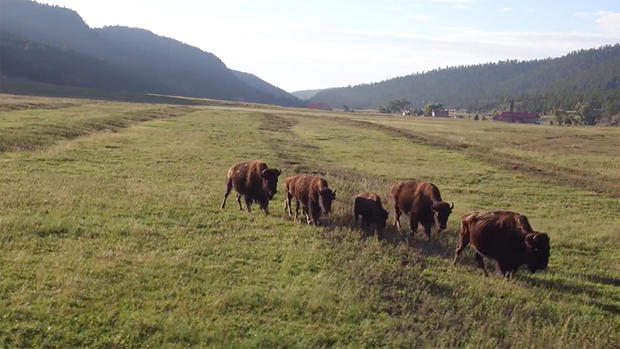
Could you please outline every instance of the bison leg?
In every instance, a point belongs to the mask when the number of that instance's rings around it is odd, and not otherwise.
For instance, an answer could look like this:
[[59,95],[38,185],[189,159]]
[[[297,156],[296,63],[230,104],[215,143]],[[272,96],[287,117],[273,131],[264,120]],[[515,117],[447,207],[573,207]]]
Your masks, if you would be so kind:
[[[284,201],[284,211],[287,212],[288,212],[290,207],[290,203],[288,197],[286,197]],[[292,214],[292,213],[293,212],[289,213],[289,216],[293,215]]]
[[501,275],[508,279],[510,279],[512,275],[513,272],[516,271],[515,268],[511,268],[510,266],[505,264],[506,263],[500,263],[498,260],[497,265],[500,271]]
[[488,274],[485,267],[483,259],[483,256],[478,252],[476,252],[475,255],[476,260],[479,266],[483,271],[485,276],[488,276]]
[[251,208],[252,200],[249,196],[245,195],[247,196],[244,196],[247,212],[251,212]]
[[242,211],[243,210],[241,202],[241,196],[240,194],[236,194],[236,200],[238,204],[239,208]]
[[432,225],[428,226],[430,225],[424,225],[425,234],[426,234],[428,239],[430,240],[431,234]]
[[318,225],[318,221],[317,217],[316,210],[314,207],[314,205],[310,204],[312,205],[309,205],[307,213],[308,224],[313,225],[311,224]]
[[291,210],[292,202],[291,204],[292,195],[289,193],[286,194],[285,206],[285,210],[289,211],[288,212],[289,217],[293,216],[292,209]]
[[457,261],[458,258],[469,242],[469,236],[467,235],[460,235],[459,237],[459,241],[456,246],[454,259],[453,261],[453,265],[456,265]]
[[401,231],[401,227],[400,220],[401,212],[398,206],[396,204],[395,207],[395,219],[394,226],[398,228],[398,231]]
[[269,215],[268,206],[269,201],[267,200],[266,202],[262,202],[260,203],[260,207],[264,212],[266,216]]
[[299,214],[300,204],[299,200],[295,199],[295,214],[294,218],[296,222],[297,221]]
[[418,220],[416,216],[412,214],[411,213],[410,220],[411,236],[413,237],[417,231],[418,227]]
[[226,191],[224,197],[224,198],[221,204],[221,209],[223,209],[225,208],[226,200],[231,191],[233,187],[232,181],[229,177],[229,179],[227,179],[226,187]]
[[366,217],[368,216],[362,216],[362,228],[367,234],[370,227],[370,223],[368,218]]

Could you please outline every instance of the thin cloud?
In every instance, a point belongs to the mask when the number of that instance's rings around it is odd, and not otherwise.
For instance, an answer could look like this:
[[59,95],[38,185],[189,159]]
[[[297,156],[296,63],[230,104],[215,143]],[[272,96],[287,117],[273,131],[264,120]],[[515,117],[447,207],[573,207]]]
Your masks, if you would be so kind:
[[513,8],[509,7],[503,7],[505,8],[501,8],[500,7],[499,12],[505,13],[512,12],[513,10]]
[[599,11],[596,13],[597,17],[595,21],[600,28],[607,33],[614,35],[617,35],[620,39],[620,12],[603,11]]
[[618,39],[620,39],[620,12],[616,12],[600,10],[599,11],[589,12],[585,12],[581,11],[573,13],[574,17],[585,19],[593,19],[598,26],[604,33],[618,36]]

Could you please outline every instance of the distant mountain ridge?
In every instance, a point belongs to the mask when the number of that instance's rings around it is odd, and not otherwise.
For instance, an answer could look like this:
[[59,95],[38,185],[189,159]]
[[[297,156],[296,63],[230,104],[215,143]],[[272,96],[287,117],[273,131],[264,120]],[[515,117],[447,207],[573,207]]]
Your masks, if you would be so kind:
[[577,102],[590,101],[597,105],[601,105],[608,101],[617,104],[620,100],[620,44],[593,49],[577,51],[558,58],[527,61],[508,61],[493,63],[453,67],[399,77],[375,83],[346,87],[327,89],[319,92],[307,101],[313,103],[324,103],[336,108],[346,105],[356,108],[374,108],[395,99],[405,99],[411,101],[413,107],[421,108],[428,103],[441,103],[452,108],[462,108],[478,111],[490,110],[512,99],[519,101],[518,107],[524,111],[543,112],[556,108],[573,109]]
[[[304,106],[303,101],[269,84],[249,83],[240,78],[213,54],[170,38],[162,37],[144,29],[115,26],[91,29],[75,11],[55,6],[51,6],[27,0],[3,0],[0,4],[0,28],[4,61],[0,66],[0,74],[8,77],[28,79],[36,81],[82,87],[212,98],[292,106]],[[119,79],[107,79],[106,76],[114,76]],[[37,47],[35,58],[32,47]],[[72,64],[62,64],[63,60]]]
[[320,92],[325,90],[327,89],[310,89],[308,90],[302,90],[290,92],[290,94],[291,94],[302,100],[306,100],[311,98]]
[[283,90],[269,83],[250,73],[243,72],[235,70],[232,70],[233,74],[240,80],[252,87],[256,89],[285,99],[289,99],[293,102],[298,103],[302,102],[298,97]]

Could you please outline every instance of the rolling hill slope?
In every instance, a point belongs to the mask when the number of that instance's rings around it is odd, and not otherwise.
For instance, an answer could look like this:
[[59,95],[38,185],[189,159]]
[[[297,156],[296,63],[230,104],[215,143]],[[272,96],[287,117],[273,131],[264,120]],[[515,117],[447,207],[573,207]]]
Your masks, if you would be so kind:
[[472,110],[489,110],[511,99],[521,101],[520,108],[531,111],[546,111],[555,108],[572,109],[577,101],[592,99],[599,104],[608,98],[620,102],[620,44],[595,49],[578,51],[559,58],[528,61],[508,61],[435,70],[391,79],[376,83],[324,90],[309,98],[311,102],[328,104],[333,107],[338,107],[344,104],[358,108],[372,108],[397,98],[410,100],[415,107],[421,107],[430,102],[438,102],[453,108],[466,108]]
[[[290,106],[303,106],[302,102],[291,95],[283,95],[281,91],[270,91],[258,89],[242,81],[215,55],[175,40],[157,35],[144,29],[115,26],[91,29],[76,12],[64,8],[46,5],[26,0],[3,0],[0,15],[0,31],[6,32],[16,50],[7,54],[22,62],[19,70],[9,70],[12,66],[4,65],[0,75],[32,79],[40,75],[28,71],[54,71],[55,80],[74,86],[140,92],[235,100]],[[124,71],[125,78],[103,83],[97,79],[98,73],[92,74],[87,72],[101,70],[101,64],[115,76]],[[52,63],[64,59],[78,65],[75,69],[63,69],[66,65],[56,65]],[[34,52],[25,48],[33,45],[39,47],[38,57],[32,57]],[[41,53],[46,53],[55,58],[49,59]],[[50,78],[35,81],[50,82]],[[81,54],[79,62],[74,58]],[[128,84],[126,80],[137,81]],[[45,52],[40,51],[45,47]]]

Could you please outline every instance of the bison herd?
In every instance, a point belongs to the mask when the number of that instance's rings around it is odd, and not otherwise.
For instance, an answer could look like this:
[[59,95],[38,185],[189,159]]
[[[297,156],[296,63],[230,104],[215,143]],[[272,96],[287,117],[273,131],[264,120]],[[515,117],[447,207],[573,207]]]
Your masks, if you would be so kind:
[[[495,260],[503,276],[510,276],[516,272],[520,266],[525,264],[531,272],[547,267],[550,247],[548,234],[533,231],[526,216],[510,211],[471,212],[461,218],[459,233],[453,264],[455,265],[461,252],[469,244],[474,251],[476,262],[487,276],[482,256]],[[390,200],[395,216],[395,226],[401,231],[400,219],[401,213],[408,217],[413,234],[417,231],[418,225],[422,225],[429,239],[432,227],[436,226],[439,231],[446,229],[448,218],[455,204],[443,201],[438,187],[428,182],[409,180],[393,184],[389,191]],[[241,199],[245,201],[247,212],[255,201],[268,215],[268,204],[277,191],[278,176],[282,173],[277,169],[271,169],[262,161],[249,161],[232,166],[228,171],[226,181],[226,191],[220,208],[225,209],[226,200],[231,191],[235,189],[239,209],[243,209]],[[296,204],[294,218],[298,218],[300,205],[306,217],[307,224],[318,225],[321,215],[328,215],[337,192],[331,189],[325,179],[315,175],[299,174],[284,179],[285,210],[293,217],[292,204]],[[380,196],[375,193],[361,193],[355,199],[353,205],[353,216],[356,223],[361,218],[363,228],[368,229],[372,226],[380,232],[384,229],[389,214],[383,207]]]

